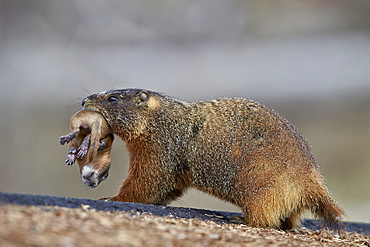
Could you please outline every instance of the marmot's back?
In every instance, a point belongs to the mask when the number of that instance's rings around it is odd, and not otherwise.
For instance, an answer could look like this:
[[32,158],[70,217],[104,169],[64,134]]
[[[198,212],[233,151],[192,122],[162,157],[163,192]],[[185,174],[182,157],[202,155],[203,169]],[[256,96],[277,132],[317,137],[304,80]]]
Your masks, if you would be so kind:
[[[250,223],[259,226],[273,226],[285,228],[297,226],[300,213],[307,209],[319,216],[324,216],[317,211],[318,205],[323,203],[333,207],[331,216],[327,219],[330,223],[338,220],[334,215],[339,216],[343,213],[335,204],[330,197],[321,174],[308,145],[303,137],[294,126],[272,109],[250,100],[239,98],[232,98],[200,102],[193,104],[194,111],[205,120],[197,137],[195,146],[196,154],[192,159],[193,166],[194,186],[201,190],[236,204],[242,208]],[[320,198],[325,198],[323,202]]]

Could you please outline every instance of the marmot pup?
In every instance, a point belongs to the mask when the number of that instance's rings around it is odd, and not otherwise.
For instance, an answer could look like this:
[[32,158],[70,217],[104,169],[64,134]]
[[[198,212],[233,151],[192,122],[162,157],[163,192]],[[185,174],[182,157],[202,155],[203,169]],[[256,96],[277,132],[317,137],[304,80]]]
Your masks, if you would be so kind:
[[70,146],[67,159],[66,164],[70,166],[77,160],[81,176],[84,183],[90,187],[94,188],[99,185],[99,183],[108,177],[111,160],[111,149],[114,137],[111,129],[104,117],[96,111],[82,110],[73,115],[70,120],[71,132],[67,135],[61,136],[59,142],[63,145],[66,143],[70,142]]
[[239,206],[250,225],[260,227],[271,227],[283,229],[291,229],[298,226],[301,214],[308,209],[316,216],[322,218],[327,224],[337,226],[344,213],[330,196],[322,175],[306,141],[293,125],[272,109],[254,101],[242,98],[227,98],[191,103],[185,102],[159,93],[137,89],[124,89],[107,91],[89,96],[82,101],[83,108],[102,113],[114,132],[124,140],[130,154],[129,173],[116,196],[109,200],[142,203],[166,204],[182,195],[187,188],[193,187]]

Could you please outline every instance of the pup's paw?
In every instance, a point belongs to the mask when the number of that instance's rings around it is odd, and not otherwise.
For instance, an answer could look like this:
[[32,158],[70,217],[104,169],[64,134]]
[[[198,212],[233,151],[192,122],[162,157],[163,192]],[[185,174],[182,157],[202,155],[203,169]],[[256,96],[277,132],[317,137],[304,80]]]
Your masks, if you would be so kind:
[[76,154],[77,150],[74,148],[70,148],[66,161],[65,161],[68,166],[69,166],[73,165],[76,159]]

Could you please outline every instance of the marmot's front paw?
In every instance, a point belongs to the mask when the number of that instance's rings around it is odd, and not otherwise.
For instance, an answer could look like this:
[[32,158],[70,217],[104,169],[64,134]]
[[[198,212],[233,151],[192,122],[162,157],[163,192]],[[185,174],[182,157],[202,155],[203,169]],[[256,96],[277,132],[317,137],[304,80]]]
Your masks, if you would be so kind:
[[114,198],[115,197],[106,197],[104,198],[99,198],[99,200],[108,201],[115,201]]

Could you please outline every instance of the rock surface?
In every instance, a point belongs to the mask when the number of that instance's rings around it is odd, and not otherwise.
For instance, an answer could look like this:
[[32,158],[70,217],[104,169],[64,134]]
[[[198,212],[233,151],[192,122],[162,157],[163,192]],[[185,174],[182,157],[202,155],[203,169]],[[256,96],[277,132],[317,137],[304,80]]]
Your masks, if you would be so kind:
[[205,246],[209,245],[238,246],[248,244],[252,246],[274,244],[288,246],[298,245],[303,246],[313,245],[328,246],[346,245],[357,246],[370,246],[370,228],[369,224],[349,223],[343,223],[345,231],[337,232],[330,232],[326,230],[320,230],[320,221],[305,219],[301,228],[288,232],[271,229],[249,227],[243,220],[240,213],[235,213],[188,208],[148,205],[132,203],[110,202],[95,200],[35,195],[0,193],[0,246],[21,246],[28,245],[47,246],[51,244],[59,246],[109,245],[132,246]]

